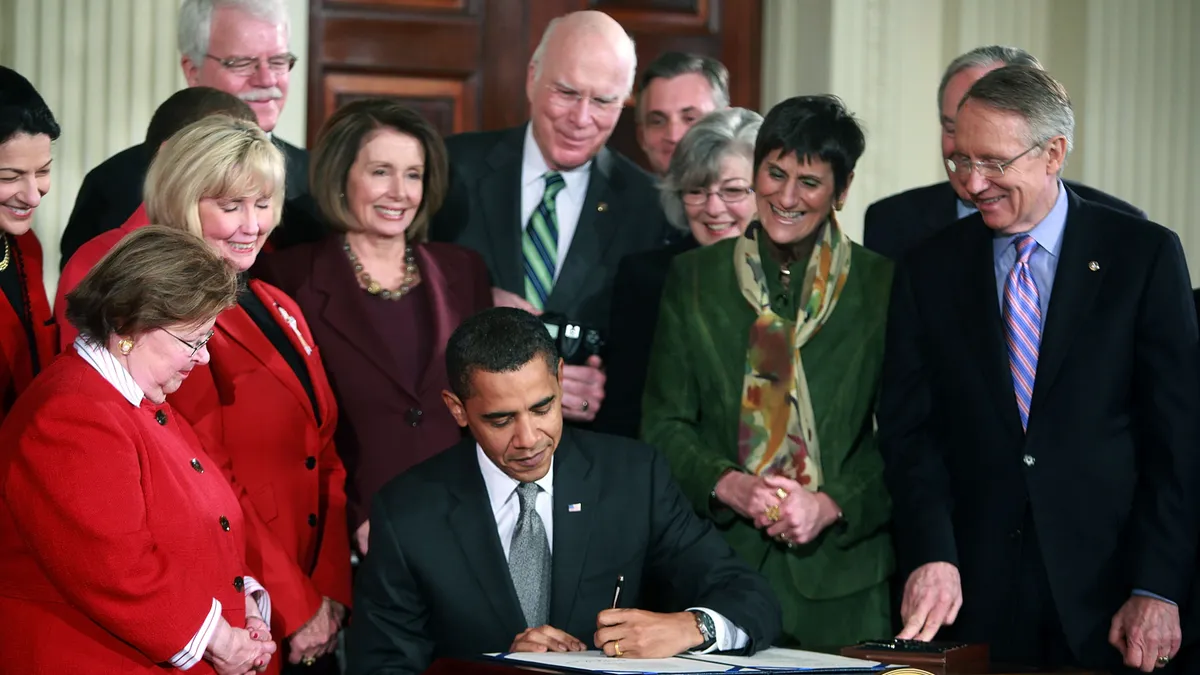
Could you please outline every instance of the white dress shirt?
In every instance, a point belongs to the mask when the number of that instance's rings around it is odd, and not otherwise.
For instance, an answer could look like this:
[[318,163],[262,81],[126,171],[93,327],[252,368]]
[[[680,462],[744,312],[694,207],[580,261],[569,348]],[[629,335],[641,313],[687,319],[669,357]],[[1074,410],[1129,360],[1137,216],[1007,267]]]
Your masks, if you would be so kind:
[[[143,391],[125,367],[104,347],[90,343],[79,336],[73,346],[78,354],[120,392],[131,405],[139,407],[145,397]],[[221,618],[222,605],[214,596],[209,612],[196,633],[170,660],[171,665],[186,671],[200,662]],[[243,576],[245,596],[255,601],[264,622],[270,627],[271,607],[269,595],[260,582],[250,576]]]
[[[563,266],[579,221],[587,191],[592,159],[575,169],[560,172],[566,185],[556,196],[555,211],[558,230],[556,264],[554,275],[556,281]],[[532,125],[528,124],[524,139],[521,181],[521,226],[523,232],[544,195],[546,186],[544,175],[550,169],[533,136]]]
[[[513,536],[520,512],[520,501],[516,494],[516,489],[520,483],[500,470],[485,454],[477,443],[477,458],[495,520],[504,555],[508,559]],[[702,607],[693,607],[688,609],[702,611],[713,619],[716,635],[716,642],[702,653],[743,648],[749,641],[748,635],[739,627],[718,612]],[[553,493],[554,457],[545,477],[535,482],[541,488],[535,500],[535,509],[543,523],[552,553],[553,549]]]

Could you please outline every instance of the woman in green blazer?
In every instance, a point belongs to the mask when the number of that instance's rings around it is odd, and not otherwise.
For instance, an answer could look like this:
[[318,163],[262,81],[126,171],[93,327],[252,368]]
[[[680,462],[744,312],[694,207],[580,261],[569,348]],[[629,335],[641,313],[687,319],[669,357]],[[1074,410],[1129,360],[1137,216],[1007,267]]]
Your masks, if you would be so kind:
[[890,505],[874,431],[892,263],[848,240],[834,217],[846,196],[865,143],[861,129],[836,97],[812,96],[784,100],[767,114],[757,138],[754,154],[754,185],[758,217],[744,235],[677,256],[665,287],[644,396],[642,437],[665,453],[681,486],[699,512],[712,519],[732,546],[771,581],[784,609],[784,643],[831,648],[891,634],[888,581],[894,565],[889,529]]

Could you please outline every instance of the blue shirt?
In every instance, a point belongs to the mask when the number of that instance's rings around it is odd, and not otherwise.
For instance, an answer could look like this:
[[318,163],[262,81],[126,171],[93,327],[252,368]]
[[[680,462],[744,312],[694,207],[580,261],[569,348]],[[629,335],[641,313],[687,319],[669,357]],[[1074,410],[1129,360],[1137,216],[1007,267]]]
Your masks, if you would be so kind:
[[[1030,268],[1037,288],[1043,327],[1047,312],[1060,253],[1062,237],[1067,217],[1067,192],[1059,180],[1057,200],[1051,210],[1028,234],[1034,238],[1038,245],[1030,257]],[[1000,312],[1004,307],[1004,291],[1007,279],[1017,259],[1016,239],[1021,234],[1011,235],[998,235],[993,239],[994,268]]]

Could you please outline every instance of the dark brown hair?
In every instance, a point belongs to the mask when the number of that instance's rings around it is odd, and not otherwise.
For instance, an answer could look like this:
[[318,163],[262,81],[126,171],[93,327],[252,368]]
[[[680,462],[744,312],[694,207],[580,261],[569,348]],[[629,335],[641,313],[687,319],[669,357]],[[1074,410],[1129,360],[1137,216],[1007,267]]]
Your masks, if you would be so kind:
[[217,251],[200,238],[181,230],[151,224],[128,234],[93,268],[67,296],[67,318],[85,339],[103,345],[111,335],[130,336],[173,325],[198,325],[213,319],[236,302],[239,281],[236,272]]
[[324,124],[319,134],[310,164],[310,192],[331,228],[343,232],[352,228],[354,222],[345,197],[347,178],[360,150],[372,132],[382,129],[390,129],[415,138],[423,147],[425,158],[422,200],[412,223],[406,231],[407,241],[425,241],[430,217],[440,208],[448,189],[448,165],[447,152],[440,136],[430,123],[410,108],[389,99],[374,98],[354,101],[338,109]]

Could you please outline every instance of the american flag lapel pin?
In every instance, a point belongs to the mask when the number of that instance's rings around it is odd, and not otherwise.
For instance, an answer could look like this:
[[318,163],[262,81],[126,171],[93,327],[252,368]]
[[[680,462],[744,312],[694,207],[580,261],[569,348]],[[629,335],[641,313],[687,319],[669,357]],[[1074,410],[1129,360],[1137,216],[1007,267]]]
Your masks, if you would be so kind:
[[569,513],[574,513],[581,512],[582,508],[581,503],[573,503],[568,505],[568,509],[567,509]]

